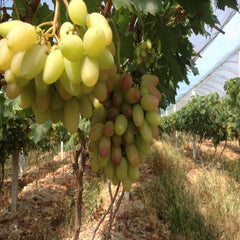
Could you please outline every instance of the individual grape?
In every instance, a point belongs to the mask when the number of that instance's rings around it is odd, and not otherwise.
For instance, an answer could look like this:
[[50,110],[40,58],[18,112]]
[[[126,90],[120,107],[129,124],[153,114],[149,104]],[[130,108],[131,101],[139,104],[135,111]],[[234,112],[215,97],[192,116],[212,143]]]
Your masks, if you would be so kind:
[[61,97],[65,100],[67,100],[71,98],[72,96],[65,90],[60,81],[59,79],[56,83],[55,81],[55,85],[58,92]]
[[114,121],[116,118],[120,113],[120,108],[118,107],[111,106],[107,113],[107,119],[111,121]]
[[123,102],[121,106],[121,110],[124,115],[128,118],[132,116],[132,106],[129,104],[125,102]]
[[89,56],[94,57],[99,57],[102,53],[106,46],[106,38],[104,33],[102,29],[94,26],[89,28],[84,35],[83,39],[83,43],[84,49]]
[[131,74],[127,73],[124,73],[122,77],[121,78],[121,88],[126,90],[127,89],[128,89],[132,86],[133,82]]
[[82,116],[88,119],[90,119],[92,117],[93,113],[93,106],[91,101],[89,97],[89,95],[84,95],[78,100],[79,106],[79,110]]
[[128,176],[123,180],[122,181],[123,189],[127,192],[129,192],[131,188],[132,182],[132,181]]
[[97,82],[94,87],[93,92],[92,90],[92,95],[101,102],[105,101],[107,99],[108,95],[106,86],[105,82]]
[[99,142],[99,155],[101,158],[105,158],[109,156],[111,148],[111,139],[108,137],[102,136]]
[[114,58],[111,52],[106,47],[100,54],[97,58],[97,60],[99,64],[100,69],[109,69],[114,66]]
[[57,110],[50,109],[50,116],[51,120],[53,123],[64,122],[64,118],[63,109],[62,107],[61,109]]
[[53,50],[47,57],[44,68],[43,73],[43,80],[45,84],[49,84],[48,85],[53,83],[56,82],[63,72],[64,68],[64,64],[63,57],[60,50],[58,48],[57,50]]
[[67,36],[72,35],[74,31],[74,27],[72,23],[68,22],[65,22],[61,25],[60,30],[60,39],[62,39]]
[[133,166],[130,164],[128,164],[128,175],[130,178],[130,179],[134,180],[138,180],[140,175],[139,168],[139,166]]
[[115,120],[115,131],[117,135],[123,135],[125,132],[127,128],[128,124],[127,117],[126,119],[125,115],[121,114],[117,116]]
[[145,87],[141,87],[140,93],[141,91],[141,96],[148,95],[149,94],[149,90]]
[[144,113],[143,109],[140,104],[135,104],[133,108],[132,114],[132,118],[135,125],[135,126],[139,127],[143,124],[144,118]]
[[114,177],[115,169],[113,164],[112,161],[109,161],[107,166],[105,168],[105,172],[106,176],[108,179],[112,179]]
[[45,53],[44,49],[41,45],[35,44],[28,50],[27,50],[23,57],[23,59],[21,65],[21,76],[26,79],[29,80],[37,76],[42,70],[46,61],[47,56]]
[[19,24],[24,23],[21,21],[17,20],[14,20],[10,21],[2,22],[0,25],[0,36],[4,38],[6,38],[7,35],[12,28]]
[[6,70],[4,75],[5,79],[5,80],[7,83],[8,84],[12,84],[16,83],[16,79],[14,74],[12,73],[11,69],[7,69],[9,70]]
[[119,107],[121,104],[123,100],[123,91],[122,93],[121,89],[117,88],[115,88],[114,92],[113,90],[112,105],[115,107]]
[[117,176],[115,172],[114,175],[112,179],[112,182],[114,186],[117,186],[120,182],[120,181]]
[[18,85],[19,84],[14,83],[12,84],[7,84],[6,90],[6,94],[9,99],[14,99],[19,96],[20,92],[21,93],[23,89],[23,87]]
[[[70,80],[72,84],[80,84],[81,80],[81,62],[72,62],[65,58],[64,59],[64,63],[65,71],[64,70],[63,73],[60,78],[65,77],[66,79],[66,76]],[[66,75],[64,76],[64,72]]]
[[40,112],[35,109],[34,106],[34,104],[32,107],[34,112],[35,118],[36,123],[41,124],[42,124],[49,120],[50,118],[50,110],[48,109],[44,112]]
[[85,86],[86,85],[88,87],[93,87],[96,83],[98,79],[99,75],[99,67],[98,62],[94,59],[90,57],[86,56],[81,63],[81,78]]
[[64,126],[67,130],[69,132],[73,134],[73,133],[77,132],[79,124],[79,108],[77,100],[74,98],[68,99],[70,100],[65,101],[64,108]]
[[119,147],[121,146],[122,142],[122,136],[120,135],[114,134],[112,137],[112,141],[114,146]]
[[119,80],[119,76],[118,75],[112,76],[109,74],[109,76],[107,80],[105,81],[108,92],[109,93],[111,93],[117,84]]
[[158,108],[159,101],[158,101],[157,97],[156,97],[152,95],[145,95],[143,96],[142,96],[141,100],[141,104],[142,108],[146,111],[152,111]]
[[51,108],[54,110],[58,110],[63,108],[64,104],[64,100],[60,95],[57,90],[55,90],[52,95],[51,100]]
[[146,45],[147,49],[152,49],[152,44],[150,39],[147,39],[146,41]]
[[82,88],[84,94],[89,94],[93,91],[94,87],[95,86],[89,87],[87,87],[82,81],[80,84]]
[[96,26],[102,29],[105,35],[106,41],[106,45],[110,45],[112,42],[112,31],[105,17],[99,13],[95,12],[90,14],[89,14],[88,18],[87,23],[88,28],[95,26]]
[[98,152],[93,152],[91,155],[91,167],[93,171],[93,172],[97,172],[100,168],[100,165],[98,156]]
[[99,76],[98,80],[102,82],[106,82],[108,79],[109,75],[109,71],[108,71],[101,69],[100,68]]
[[71,0],[69,4],[68,9],[69,16],[73,23],[77,25],[84,26],[86,22],[87,16],[87,8],[85,2],[82,0]]
[[136,144],[126,144],[125,149],[128,161],[129,161],[132,166],[138,166],[140,161],[139,160],[139,156],[138,151],[135,145]]
[[132,121],[130,121],[129,123],[128,121],[128,126],[126,132],[124,134],[124,139],[127,144],[129,144],[133,143],[135,131],[135,129],[134,125]]
[[93,142],[91,140],[88,146],[88,151],[90,152],[94,152],[98,151],[99,147],[99,143],[97,142]]
[[35,96],[34,85],[30,84],[26,86],[25,86],[19,96],[18,100],[18,104],[21,108],[25,109],[30,107],[35,101]]
[[141,79],[142,79],[141,86],[146,86],[150,84],[150,85],[157,86],[159,83],[159,78],[157,76],[148,74],[144,74],[146,75],[143,75]]
[[127,174],[128,166],[127,160],[124,156],[123,158],[122,156],[120,164],[116,167],[116,174],[119,180],[123,181],[123,180],[127,178]]
[[12,52],[16,52],[25,51],[29,49],[36,43],[37,39],[37,34],[35,28],[35,27],[28,23],[22,22],[24,23],[18,24],[11,29],[8,33],[6,38],[7,40],[7,45],[11,50]]
[[0,42],[0,50],[1,54],[0,61],[0,70],[3,70],[4,71],[10,68],[11,62],[13,55],[13,51],[8,48],[7,44],[7,40],[5,39],[1,39]]
[[48,91],[50,86],[44,83],[43,78],[43,72],[41,72],[41,73],[37,75],[34,79],[35,83],[35,88],[40,91],[44,93],[44,94]]
[[121,162],[122,155],[122,151],[120,146],[112,146],[111,151],[111,156],[112,162],[114,165],[115,166],[119,166]]
[[92,116],[91,122],[91,126],[93,126],[97,123],[105,123],[106,121],[106,117],[107,113],[105,108],[103,108],[105,107],[101,105],[100,107],[94,109],[93,118]]
[[146,114],[146,119],[150,126],[158,126],[160,125],[162,120],[161,119],[161,115],[157,113],[154,111],[148,111]]
[[61,40],[60,45],[60,49],[63,56],[70,61],[75,62],[80,61],[82,58],[84,54],[83,42],[81,38],[79,36],[75,35],[67,35]]
[[114,133],[115,128],[114,127],[114,122],[112,121],[107,121],[104,126],[103,131],[103,135],[107,137],[112,137]]
[[21,77],[22,76],[21,71],[21,67],[23,58],[25,54],[25,51],[20,51],[22,52],[18,52],[12,57],[11,64],[11,70],[13,74],[17,77]]
[[103,135],[103,129],[104,125],[102,123],[98,123],[96,124],[92,127],[91,128],[89,132],[89,137],[90,141],[95,142],[101,141],[100,140]]
[[147,54],[148,53],[144,50],[141,51],[141,56],[144,58],[146,58]]
[[138,88],[134,88],[132,87],[128,89],[125,92],[125,93],[124,97],[126,102],[132,104],[136,103],[140,100],[141,96],[140,90]]
[[98,156],[100,167],[105,168],[108,164],[110,160],[110,154],[107,156],[109,157],[103,158],[102,157],[98,155]]
[[43,96],[39,96],[38,94],[36,94],[35,101],[35,107],[37,111],[41,112],[45,112],[48,108],[50,104],[50,94],[48,93]]
[[149,143],[145,141],[141,135],[142,134],[137,134],[134,140],[136,146],[139,152],[143,154],[144,155],[149,155],[151,154],[151,150],[150,145]]
[[141,135],[146,142],[150,142],[152,139],[152,132],[150,127],[146,120],[144,120],[144,121],[139,130],[140,130]]

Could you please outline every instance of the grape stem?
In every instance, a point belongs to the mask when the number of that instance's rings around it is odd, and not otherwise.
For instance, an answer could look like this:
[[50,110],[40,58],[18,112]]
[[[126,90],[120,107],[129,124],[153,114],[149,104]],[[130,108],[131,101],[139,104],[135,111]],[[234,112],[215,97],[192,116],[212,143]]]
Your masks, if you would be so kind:
[[53,25],[53,22],[51,21],[47,21],[49,22],[44,22],[38,25],[37,27],[41,28],[41,27],[49,25]]
[[69,4],[67,0],[62,0],[65,5],[65,6],[68,11]]
[[18,20],[20,20],[20,16],[18,10],[15,0],[13,0],[13,3],[14,7],[17,17]]

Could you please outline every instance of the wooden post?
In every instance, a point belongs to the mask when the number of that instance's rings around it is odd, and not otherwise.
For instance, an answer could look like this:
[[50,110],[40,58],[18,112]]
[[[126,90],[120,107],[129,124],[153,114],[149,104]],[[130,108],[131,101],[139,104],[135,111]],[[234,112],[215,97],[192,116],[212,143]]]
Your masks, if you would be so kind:
[[17,208],[18,189],[18,177],[19,165],[18,167],[19,161],[19,152],[20,151],[16,150],[12,153],[12,179],[11,196],[11,210],[12,212],[16,212]]
[[[178,131],[175,131],[175,145],[177,149],[178,147]],[[174,114],[177,110],[176,109],[176,104],[174,104]]]

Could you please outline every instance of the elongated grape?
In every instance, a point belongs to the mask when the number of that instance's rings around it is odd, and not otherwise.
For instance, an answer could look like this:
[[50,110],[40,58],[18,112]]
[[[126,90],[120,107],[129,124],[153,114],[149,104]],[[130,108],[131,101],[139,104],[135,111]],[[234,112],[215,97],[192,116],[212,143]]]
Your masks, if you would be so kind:
[[103,131],[104,136],[109,137],[113,136],[115,130],[114,126],[114,122],[112,121],[107,121],[104,126]]
[[87,56],[86,55],[81,63],[81,78],[85,86],[86,85],[88,87],[93,87],[96,83],[98,79],[99,75],[99,67],[98,62],[94,59],[90,57]]
[[129,123],[128,121],[128,126],[126,132],[124,134],[124,139],[127,144],[129,144],[133,143],[135,131],[135,129],[134,125],[132,121],[130,121]]
[[125,148],[128,161],[129,161],[132,166],[138,166],[140,162],[139,160],[139,156],[138,151],[135,145],[136,144],[126,144]]
[[140,175],[139,168],[138,166],[133,166],[130,164],[128,164],[128,175],[130,178],[130,179],[134,180],[138,180]]
[[119,147],[121,146],[122,142],[122,136],[120,135],[114,134],[112,137],[112,141],[114,146]]
[[76,84],[80,84],[82,80],[81,77],[81,72],[80,68],[81,66],[81,62],[74,62],[67,60],[69,59],[64,58],[64,63],[65,71],[67,76],[71,82],[71,83]]
[[67,100],[71,98],[72,96],[65,90],[60,81],[59,79],[56,83],[55,81],[55,85],[58,92],[61,97],[65,100]]
[[51,115],[50,113],[50,109],[48,109],[44,112],[40,112],[35,109],[34,106],[34,105],[32,106],[35,116],[35,120],[38,124],[42,124],[49,120]]
[[105,106],[100,105],[102,106],[98,106],[100,107],[94,109],[93,117],[92,118],[91,122],[91,126],[93,126],[97,123],[105,123],[106,121],[106,115],[107,113],[105,108],[103,107]]
[[99,142],[99,155],[101,158],[105,158],[109,156],[111,148],[111,139],[108,137],[102,136]]
[[68,132],[73,133],[77,132],[79,124],[79,108],[77,100],[74,98],[70,98],[72,99],[67,100],[64,105],[64,126],[67,130]]
[[78,100],[79,106],[79,110],[82,116],[88,119],[90,119],[92,117],[93,113],[93,106],[91,101],[89,95],[84,95]]
[[98,152],[93,152],[91,155],[91,167],[93,171],[93,172],[97,172],[100,168],[100,165],[98,156]]
[[37,111],[41,112],[45,112],[48,108],[50,104],[50,93],[48,93],[42,96],[40,96],[36,94],[35,103],[35,107]]
[[16,79],[14,74],[12,73],[11,69],[8,69],[5,73],[5,80],[8,84],[12,84],[16,83]]
[[150,126],[159,126],[161,123],[161,115],[159,114],[154,111],[148,111],[146,114],[146,119]]
[[1,39],[0,42],[0,50],[1,54],[0,61],[0,70],[3,70],[4,71],[10,68],[11,62],[13,55],[13,51],[8,48],[7,44],[7,40],[5,39]]
[[25,86],[22,91],[20,95],[19,94],[18,102],[19,106],[24,109],[29,108],[35,101],[35,92],[34,85],[32,84],[28,84],[30,85]]
[[105,170],[106,177],[109,179],[112,179],[114,177],[115,169],[113,164],[112,161],[109,161],[107,166],[106,166],[104,170]]
[[99,155],[98,155],[100,167],[105,168],[108,164],[110,160],[110,154],[105,158],[103,158]]
[[99,65],[100,69],[109,69],[114,66],[114,58],[112,54],[109,49],[105,48],[100,54],[97,58]]
[[42,70],[44,66],[47,56],[45,53],[44,48],[41,46],[37,44],[34,44],[29,50],[28,49],[24,55],[21,66],[21,76],[24,78],[29,80],[33,78],[39,74]]
[[82,0],[71,0],[69,4],[68,10],[69,16],[73,23],[78,24],[76,25],[84,26],[86,22],[87,14],[87,8],[85,2]]
[[146,142],[150,142],[152,139],[152,132],[150,127],[146,120],[145,119],[143,123],[140,127],[140,131],[141,135]]
[[115,166],[119,166],[121,161],[122,155],[122,151],[120,146],[112,146],[111,150],[111,154],[112,162]]
[[11,29],[8,33],[6,39],[7,37],[7,44],[10,49],[14,52],[25,51],[29,49],[35,44],[37,40],[37,36],[36,32],[35,27],[28,23],[24,23],[18,24]]
[[63,108],[62,108],[58,110],[56,110],[50,109],[50,116],[51,120],[53,123],[64,122],[64,116],[63,111],[64,113]]
[[124,97],[126,102],[131,104],[136,103],[140,100],[141,96],[140,90],[138,88],[134,88],[132,87],[128,89],[125,92],[125,93]]
[[149,155],[151,154],[151,150],[150,145],[149,143],[145,141],[141,135],[142,134],[137,134],[134,140],[136,146],[139,152],[140,152],[144,155]]
[[126,119],[125,115],[121,114],[117,116],[115,120],[115,131],[117,135],[123,135],[125,132],[127,128],[128,124],[127,117]]
[[79,61],[82,59],[84,52],[83,44],[82,40],[79,36],[75,35],[68,35],[63,38],[60,43],[60,49],[63,56],[70,61],[74,62]]
[[59,110],[59,109],[63,108],[64,104],[64,100],[60,95],[57,90],[55,90],[52,95],[51,98],[51,108],[54,110]]
[[141,104],[142,108],[146,111],[152,111],[158,108],[159,101],[158,101],[157,97],[156,97],[152,95],[145,95],[143,96],[142,96],[141,100]]
[[116,117],[120,114],[120,108],[118,107],[111,106],[107,113],[107,119],[113,121],[117,118]]
[[159,135],[159,131],[158,126],[150,126],[152,133],[152,135],[154,139],[158,139]]
[[159,80],[157,76],[148,74],[146,74],[142,76],[142,80],[141,84],[142,86],[146,86],[150,84],[150,85],[157,86],[159,84]]
[[119,180],[121,180],[121,181],[127,178],[127,174],[128,166],[127,159],[124,157],[122,157],[119,166],[116,167],[116,174]]
[[95,142],[99,141],[103,135],[103,129],[104,125],[102,123],[98,123],[96,124],[92,127],[91,128],[89,132],[89,137],[90,141]]
[[106,40],[106,45],[109,45],[112,41],[112,31],[105,17],[99,13],[95,12],[90,14],[89,14],[88,18],[87,23],[88,28],[95,26],[100,27],[104,32]]
[[91,152],[97,152],[99,148],[99,143],[97,142],[93,142],[91,140],[88,146],[88,151]]
[[94,88],[94,86],[90,87],[87,87],[82,81],[80,84],[82,88],[84,94],[88,94],[92,93],[92,92]]
[[60,38],[61,40],[65,37],[73,34],[74,30],[74,27],[72,23],[68,22],[65,22],[61,25],[60,30]]
[[132,181],[128,176],[123,180],[122,181],[123,189],[127,192],[129,192],[131,189]]
[[135,126],[139,127],[143,124],[144,118],[144,113],[143,109],[140,104],[135,104],[133,108],[132,115],[133,121],[135,125]]
[[43,72],[42,72],[36,76],[34,80],[35,82],[35,86],[38,90],[46,93],[48,91],[49,87],[49,85],[45,84],[43,80]]
[[113,93],[112,101],[112,105],[116,107],[119,107],[121,104],[123,100],[123,93],[120,88],[116,88]]
[[25,52],[26,51],[20,51],[22,52],[18,52],[12,57],[11,64],[11,70],[13,74],[17,77],[21,77],[22,76],[21,72],[21,68],[22,62]]
[[95,85],[93,91],[92,90],[92,95],[96,98],[101,102],[105,101],[107,99],[108,95],[106,86],[105,82],[102,82],[98,81]]
[[47,57],[44,68],[43,73],[43,80],[45,84],[51,84],[57,81],[58,79],[61,75],[64,69],[64,64],[63,57],[60,51],[60,50],[56,49],[58,50],[53,50]]
[[106,44],[106,38],[104,33],[102,29],[98,27],[90,27],[86,32],[83,38],[83,43],[84,49],[89,56],[94,57],[99,57],[102,53],[105,48]]
[[125,102],[123,102],[121,106],[121,110],[124,115],[128,118],[132,116],[132,105],[129,104]]
[[121,78],[121,85],[122,89],[126,89],[125,90],[130,88],[132,86],[133,82],[131,74],[127,73],[124,73]]
[[23,87],[18,85],[19,84],[14,83],[12,84],[7,84],[6,90],[6,94],[8,98],[13,99],[14,99],[19,96],[20,92],[21,93],[23,89]]
[[114,186],[117,186],[118,185],[120,181],[117,176],[115,172],[114,175],[112,179],[112,182]]
[[0,36],[4,38],[5,38],[11,29],[17,25],[23,23],[22,21],[17,20],[14,20],[10,21],[2,22],[0,25]]

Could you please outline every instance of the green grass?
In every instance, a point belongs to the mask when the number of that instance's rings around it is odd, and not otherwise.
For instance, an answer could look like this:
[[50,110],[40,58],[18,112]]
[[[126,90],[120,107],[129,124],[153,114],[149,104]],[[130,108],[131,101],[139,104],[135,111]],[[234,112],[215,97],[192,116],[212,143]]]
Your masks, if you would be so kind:
[[[170,145],[159,143],[153,147],[153,152],[151,164],[151,168],[153,173],[149,181],[144,183],[143,197],[149,212],[153,212],[157,217],[167,225],[170,231],[171,239],[197,239],[208,240],[226,239],[233,240],[240,236],[240,202],[239,181],[239,172],[236,161],[233,166],[225,167],[224,171],[216,169],[215,167],[209,168],[204,168],[204,166],[195,165],[195,168],[191,169],[187,168],[187,163],[186,158],[180,152]],[[225,173],[228,168],[228,174]]]

